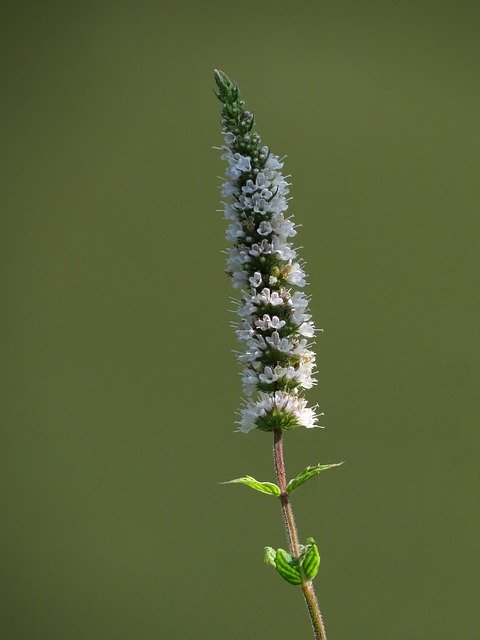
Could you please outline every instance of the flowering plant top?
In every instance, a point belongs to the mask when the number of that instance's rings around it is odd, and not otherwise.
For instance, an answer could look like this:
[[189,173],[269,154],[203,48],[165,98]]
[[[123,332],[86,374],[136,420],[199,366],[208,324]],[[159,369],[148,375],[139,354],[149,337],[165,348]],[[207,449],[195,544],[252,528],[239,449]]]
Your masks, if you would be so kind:
[[246,433],[254,429],[267,431],[284,430],[300,426],[311,428],[318,425],[315,410],[309,407],[302,393],[314,385],[315,353],[310,349],[315,330],[308,308],[308,299],[302,290],[306,283],[305,271],[290,240],[297,232],[291,216],[287,216],[289,185],[282,173],[283,161],[261,142],[260,136],[254,130],[255,116],[247,110],[236,85],[223,72],[216,70],[215,75],[219,99],[222,103],[222,130],[225,142],[221,158],[227,162],[226,181],[222,186],[222,196],[228,199],[224,203],[224,217],[229,223],[225,238],[232,243],[228,251],[227,270],[234,287],[243,289],[237,311],[240,318],[236,326],[237,338],[245,345],[239,359],[243,366],[242,381],[247,400],[241,412],[239,430]]

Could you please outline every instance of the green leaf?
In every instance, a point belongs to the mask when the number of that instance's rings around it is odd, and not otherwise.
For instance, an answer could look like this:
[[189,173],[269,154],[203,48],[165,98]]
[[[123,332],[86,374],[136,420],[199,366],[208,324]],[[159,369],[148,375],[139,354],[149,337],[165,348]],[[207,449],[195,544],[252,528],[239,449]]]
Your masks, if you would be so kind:
[[345,463],[343,462],[328,464],[319,464],[314,466],[310,466],[306,467],[303,471],[294,478],[290,480],[286,488],[288,493],[290,493],[313,477],[321,472],[331,468],[337,467]]
[[270,495],[279,496],[281,492],[278,486],[274,483],[257,481],[256,479],[250,476],[247,476],[235,479],[226,482],[222,482],[221,484],[240,483],[245,485],[260,492]]
[[303,574],[308,581],[314,578],[319,568],[320,560],[318,549],[313,538],[308,538],[306,546],[300,558],[301,567]]
[[271,547],[265,547],[264,550],[264,560],[265,564],[271,564],[274,568],[276,567],[275,562],[276,551]]
[[278,573],[289,583],[295,585],[301,584],[302,580],[298,564],[298,559],[294,558],[288,553],[282,549],[278,549],[275,558],[275,567]]
[[306,581],[312,580],[315,576],[318,570],[320,562],[320,558],[317,547],[313,538],[308,538],[306,546],[300,545],[300,556],[296,557],[282,549],[275,550],[271,547],[265,547],[264,552],[264,562],[273,566],[284,579],[291,584],[298,585]]

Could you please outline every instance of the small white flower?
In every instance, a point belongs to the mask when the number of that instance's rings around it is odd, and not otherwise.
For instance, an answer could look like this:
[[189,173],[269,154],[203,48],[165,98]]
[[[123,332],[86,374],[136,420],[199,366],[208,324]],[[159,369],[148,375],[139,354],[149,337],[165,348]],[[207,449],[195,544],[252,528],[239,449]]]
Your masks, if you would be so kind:
[[226,240],[231,242],[235,242],[241,237],[245,235],[243,228],[240,222],[235,222],[227,227],[226,236]]
[[262,221],[258,227],[256,232],[260,235],[266,236],[272,233],[272,227],[269,221]]
[[275,291],[273,291],[270,296],[270,302],[269,302],[271,306],[276,306],[283,305],[284,301],[282,297]]
[[245,264],[251,261],[250,257],[244,250],[237,247],[231,247],[228,251],[227,266],[229,270],[233,271],[237,269],[241,269]]
[[272,183],[268,175],[264,172],[259,172],[256,177],[256,183],[258,187],[259,190],[263,189],[261,188],[269,189]]
[[245,305],[240,305],[237,310],[237,314],[241,316],[247,316],[252,314],[255,310],[255,305],[250,301],[248,301],[243,304]]
[[270,366],[266,366],[262,374],[259,375],[258,378],[261,382],[269,384],[274,382],[278,380],[278,376],[273,370]]
[[234,154],[229,147],[222,147],[223,152],[220,157],[230,165],[232,165],[236,162]]
[[288,206],[286,198],[284,196],[277,192],[277,194],[271,198],[268,202],[268,211],[271,213],[275,213],[279,214],[287,210]]
[[308,300],[305,294],[300,291],[296,291],[292,296],[290,301],[292,306],[296,309],[305,310],[308,306]]
[[226,220],[233,221],[237,221],[238,219],[238,211],[234,204],[233,203],[229,203],[224,205],[224,217]]
[[287,269],[286,279],[290,284],[302,287],[306,285],[305,273],[298,263],[294,263],[287,266],[286,271]]
[[256,192],[258,188],[258,186],[256,183],[249,179],[246,183],[242,188],[242,193],[245,194],[252,194]]
[[280,162],[278,155],[270,154],[267,159],[265,166],[266,169],[274,170],[278,170],[283,168],[283,164],[284,163]]
[[234,165],[228,167],[225,172],[225,175],[232,180],[237,180],[242,175],[242,171],[239,169]]
[[297,409],[296,416],[300,426],[304,426],[306,428],[313,428],[317,427],[318,419],[313,409],[306,406],[306,400],[304,405],[301,409]]
[[255,372],[248,368],[243,370],[242,377],[242,383],[246,394],[251,395],[255,389],[257,385],[259,380],[259,376]]
[[246,351],[238,357],[239,361],[245,364],[249,364],[253,363],[257,360],[263,356],[262,351],[254,347],[248,347]]
[[279,255],[282,260],[286,261],[290,261],[296,257],[296,251],[292,249],[290,244],[286,242],[282,239],[277,236],[272,236],[272,243],[273,251]]
[[255,326],[261,330],[264,331],[271,329],[276,329],[274,330],[281,329],[286,324],[284,320],[280,320],[277,316],[269,317],[271,316],[265,313],[261,319],[257,318],[254,322]]
[[249,282],[253,285],[252,286],[256,288],[259,287],[262,282],[262,274],[259,272],[255,272],[253,276],[249,278]]
[[238,170],[244,173],[247,173],[251,171],[251,158],[248,156],[242,156],[241,154],[237,153],[235,155],[236,162],[235,165]]
[[270,337],[266,337],[266,342],[275,349],[281,352],[288,353],[293,352],[295,346],[286,338],[280,338],[279,332],[274,331]]
[[234,142],[236,138],[236,137],[233,133],[229,132],[224,132],[224,138],[226,145],[231,146]]
[[267,288],[265,288],[252,299],[258,304],[266,305],[277,306],[284,304],[284,301],[277,291],[271,291]]
[[263,254],[271,254],[273,250],[272,244],[265,239],[258,243],[253,244],[249,252],[251,256],[258,257]]
[[302,363],[295,372],[295,377],[296,379],[302,387],[308,389],[312,388],[316,380],[312,378],[311,374],[312,372],[313,364],[311,361],[306,363]]
[[284,236],[286,238],[295,236],[297,232],[296,232],[294,223],[289,220],[285,220],[283,214],[277,214],[272,216],[271,224],[274,232],[275,233],[280,236]]
[[239,327],[236,331],[237,338],[241,341],[247,341],[255,334],[254,330],[250,324],[245,320],[239,325]]
[[314,327],[313,322],[302,322],[298,328],[298,333],[303,336],[306,337],[312,337],[315,335],[315,331]]
[[259,193],[257,192],[252,195],[251,201],[253,209],[256,213],[264,214],[269,212],[270,210],[269,204],[265,198]]
[[235,185],[230,182],[226,182],[222,184],[222,188],[221,192],[222,196],[239,195],[240,191],[239,187]]
[[276,330],[282,328],[287,323],[283,320],[279,320],[278,316],[273,316],[270,321],[270,328],[272,328]]
[[236,271],[232,272],[232,286],[235,288],[242,288],[245,284],[247,281],[247,276],[244,272],[239,270],[240,271]]

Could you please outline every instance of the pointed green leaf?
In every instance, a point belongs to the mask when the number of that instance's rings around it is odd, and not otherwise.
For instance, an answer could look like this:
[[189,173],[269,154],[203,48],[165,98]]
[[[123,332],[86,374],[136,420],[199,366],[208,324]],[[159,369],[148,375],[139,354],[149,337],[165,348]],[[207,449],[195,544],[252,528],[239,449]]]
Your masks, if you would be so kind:
[[289,583],[295,585],[301,584],[302,580],[298,565],[298,560],[282,549],[278,549],[275,558],[275,567],[279,574]]
[[276,551],[271,547],[265,547],[264,550],[264,560],[265,564],[271,564],[274,568],[276,567],[275,562]]
[[318,570],[320,562],[320,558],[319,554],[318,549],[313,538],[310,538],[307,540],[307,544],[300,558],[301,567],[304,575],[307,580],[310,580],[314,578]]
[[260,492],[270,495],[279,496],[281,492],[278,486],[274,483],[257,481],[256,479],[250,476],[247,476],[235,479],[226,482],[222,482],[221,484],[240,483],[245,485]]
[[287,492],[290,493],[313,477],[321,472],[331,468],[337,467],[343,464],[345,462],[343,461],[339,463],[326,464],[324,465],[320,464],[313,466],[309,466],[304,469],[301,473],[291,480],[289,482],[287,486]]

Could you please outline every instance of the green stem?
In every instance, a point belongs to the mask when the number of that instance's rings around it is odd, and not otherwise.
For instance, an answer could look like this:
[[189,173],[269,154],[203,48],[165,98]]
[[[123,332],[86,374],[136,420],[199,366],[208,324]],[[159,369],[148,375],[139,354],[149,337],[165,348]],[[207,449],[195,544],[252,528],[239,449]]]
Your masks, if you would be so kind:
[[[298,534],[292,508],[286,488],[287,484],[286,477],[286,472],[283,454],[283,450],[282,433],[281,429],[274,429],[274,444],[273,448],[275,469],[279,487],[281,492],[280,497],[281,506],[291,553],[293,556],[298,557],[300,553]],[[310,581],[303,581],[301,586],[311,619],[315,640],[326,640],[326,634],[322,617],[312,582]]]

